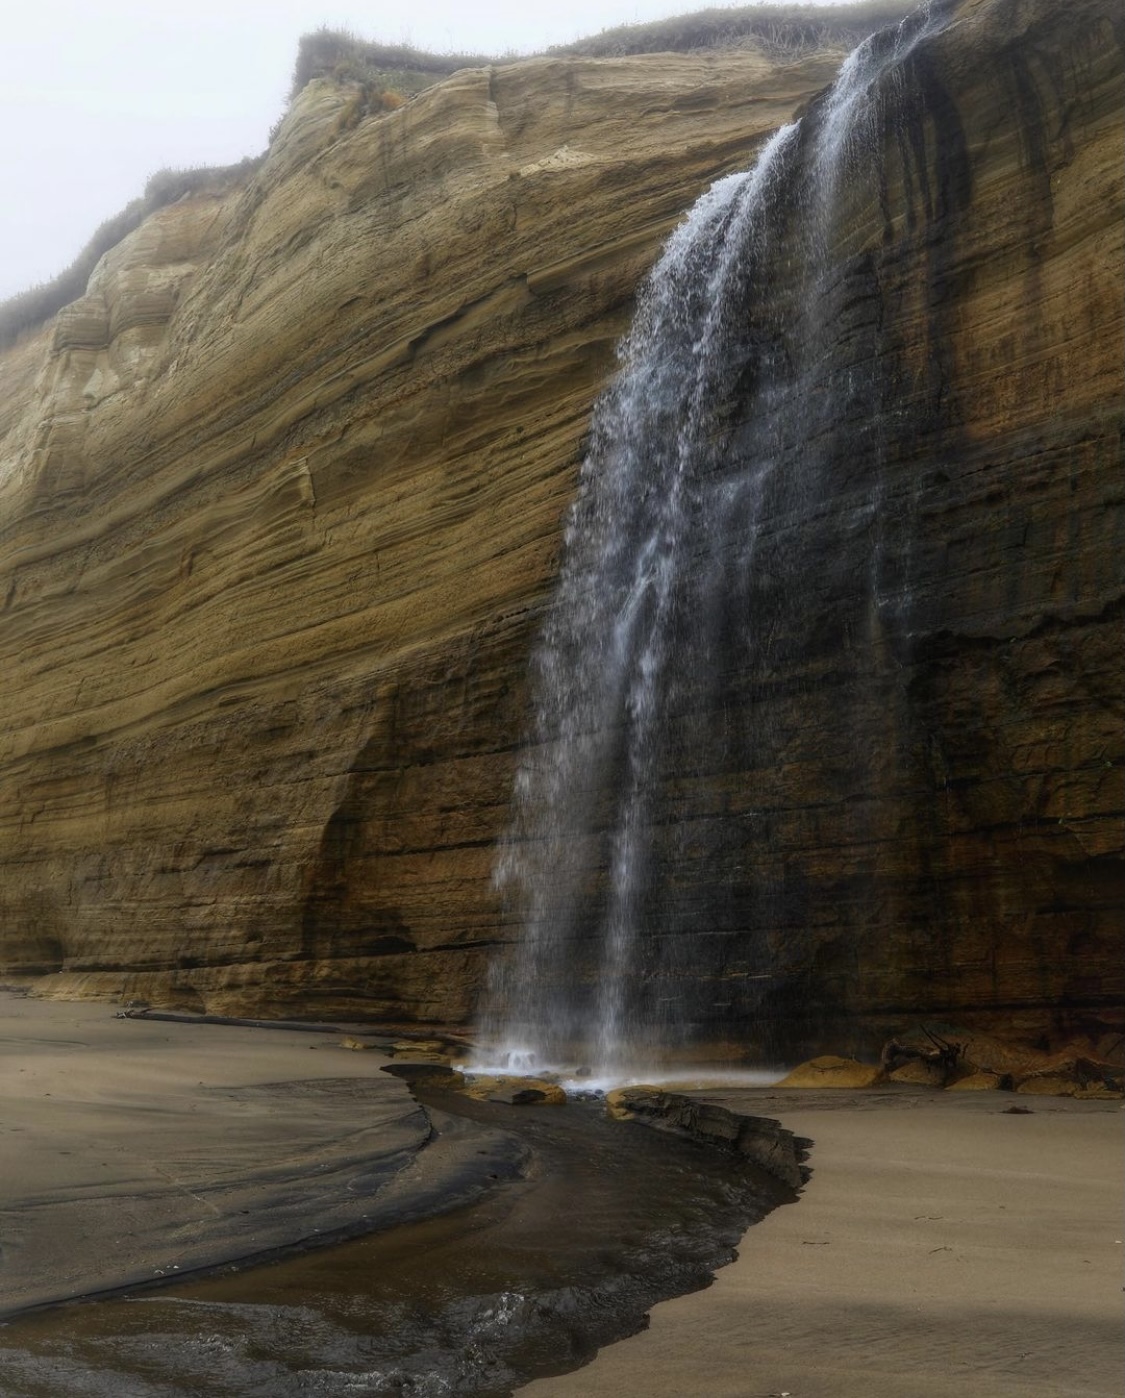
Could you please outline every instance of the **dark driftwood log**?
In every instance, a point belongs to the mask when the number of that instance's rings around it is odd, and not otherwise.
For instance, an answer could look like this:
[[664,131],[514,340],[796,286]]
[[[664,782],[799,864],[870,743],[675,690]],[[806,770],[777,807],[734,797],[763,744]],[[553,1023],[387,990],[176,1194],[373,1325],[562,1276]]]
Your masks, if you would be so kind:
[[884,1071],[888,1074],[912,1061],[920,1061],[935,1069],[942,1086],[946,1085],[955,1071],[964,1051],[964,1045],[943,1040],[923,1027],[923,1032],[930,1041],[929,1045],[906,1044],[894,1039],[888,1040],[882,1049],[881,1060]]

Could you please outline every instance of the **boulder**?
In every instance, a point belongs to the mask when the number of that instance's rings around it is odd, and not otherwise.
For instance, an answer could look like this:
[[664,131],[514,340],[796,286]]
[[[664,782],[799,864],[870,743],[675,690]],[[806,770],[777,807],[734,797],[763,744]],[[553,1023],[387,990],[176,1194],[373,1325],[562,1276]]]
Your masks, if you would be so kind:
[[886,1075],[888,1081],[913,1085],[941,1088],[947,1086],[947,1075],[944,1066],[940,1063],[916,1059],[900,1066]]
[[776,1086],[780,1088],[867,1088],[885,1079],[879,1065],[865,1064],[853,1059],[829,1055],[824,1055],[800,1064],[784,1077]]
[[523,1077],[499,1077],[488,1079],[479,1079],[467,1086],[466,1095],[478,1100],[484,1100],[513,1105],[564,1105],[568,1099],[563,1087],[544,1079]]
[[1044,1073],[1025,1078],[1017,1083],[1014,1090],[1019,1094],[1074,1097],[1082,1088],[1080,1084],[1072,1077],[1056,1073]]
[[971,1072],[947,1085],[947,1091],[971,1091],[998,1090],[1003,1087],[1005,1080],[999,1074],[983,1072]]

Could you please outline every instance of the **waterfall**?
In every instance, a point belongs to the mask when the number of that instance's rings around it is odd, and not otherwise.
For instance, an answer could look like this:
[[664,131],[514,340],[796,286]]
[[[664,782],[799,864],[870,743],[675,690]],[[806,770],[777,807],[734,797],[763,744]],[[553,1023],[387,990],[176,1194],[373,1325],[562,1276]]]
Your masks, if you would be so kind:
[[[699,1028],[689,992],[692,908],[670,871],[693,854],[689,787],[721,777],[729,744],[764,742],[768,735],[728,732],[723,695],[734,674],[769,672],[771,611],[748,604],[766,517],[773,521],[768,547],[776,556],[779,519],[788,529],[817,508],[818,484],[835,413],[862,410],[875,390],[861,363],[841,375],[824,367],[840,277],[831,251],[840,205],[876,156],[900,64],[935,26],[927,6],[896,28],[868,39],[846,61],[835,84],[802,120],[775,132],[749,171],[716,182],[673,234],[641,292],[633,327],[619,350],[620,370],[595,409],[590,446],[566,528],[561,576],[532,665],[533,718],[515,781],[512,823],[501,844],[494,877],[518,937],[493,969],[482,1021],[482,1060],[524,1069],[584,1061],[610,1075],[673,1058],[688,1047]],[[709,973],[713,998],[738,969],[733,928],[716,942]],[[696,923],[697,942],[722,930]]]

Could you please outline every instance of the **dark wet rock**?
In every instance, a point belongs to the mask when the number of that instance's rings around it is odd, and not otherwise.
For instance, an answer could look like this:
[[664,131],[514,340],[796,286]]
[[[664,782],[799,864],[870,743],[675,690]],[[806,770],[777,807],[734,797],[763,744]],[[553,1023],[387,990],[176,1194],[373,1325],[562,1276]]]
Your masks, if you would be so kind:
[[434,1090],[457,1090],[465,1086],[466,1081],[464,1075],[446,1064],[428,1061],[416,1061],[410,1062],[397,1060],[383,1066],[382,1071],[404,1080],[413,1087],[415,1085]]
[[488,1097],[489,1101],[511,1105],[530,1105],[547,1103],[548,1099],[545,1093],[541,1090],[533,1088],[501,1089],[490,1093]]
[[634,1120],[736,1151],[788,1187],[798,1190],[810,1174],[804,1165],[811,1142],[790,1132],[774,1119],[740,1114],[722,1105],[648,1087],[625,1087],[608,1092],[606,1099],[608,1113],[620,1119]]

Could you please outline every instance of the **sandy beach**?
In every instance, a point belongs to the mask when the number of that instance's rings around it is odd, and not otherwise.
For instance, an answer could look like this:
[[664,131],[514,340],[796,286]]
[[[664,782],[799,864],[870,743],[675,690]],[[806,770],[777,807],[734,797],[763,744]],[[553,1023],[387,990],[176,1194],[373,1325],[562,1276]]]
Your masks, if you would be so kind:
[[[777,1208],[743,1236],[739,1258],[709,1288],[654,1306],[648,1331],[604,1348],[588,1367],[522,1387],[528,1398],[949,1398],[966,1393],[998,1398],[1117,1398],[1123,1368],[1122,1169],[1125,1159],[1121,1103],[898,1087],[857,1092],[744,1089],[697,1093],[744,1114],[771,1117],[812,1142],[812,1176],[796,1203]],[[0,1316],[56,1301],[183,1277],[194,1270],[424,1217],[479,1195],[518,1165],[523,1148],[505,1131],[435,1112],[436,1134],[401,1080],[382,1072],[383,1054],[345,1050],[340,1034],[117,1018],[109,1004],[68,1004],[5,996],[0,1004]]]
[[719,1272],[713,1287],[654,1307],[648,1331],[602,1350],[591,1365],[570,1375],[532,1383],[519,1391],[528,1398],[879,1398],[1064,1398],[1117,1398],[1121,1391],[1125,1338],[1122,1280],[1122,1189],[1125,1154],[1121,1103],[1019,1098],[999,1092],[774,1092],[704,1094],[744,1112],[775,1116],[796,1133],[812,1138],[812,1176],[797,1204],[777,1209],[745,1235],[737,1262]]
[[381,1071],[388,1058],[376,1051],[348,1051],[337,1033],[115,1018],[112,1004],[64,1003],[5,995],[0,1000],[0,1317],[47,1303],[180,1276],[194,1270],[425,1215],[471,1196],[514,1165],[519,1149],[507,1136],[444,1117],[437,1135],[403,1082]]

